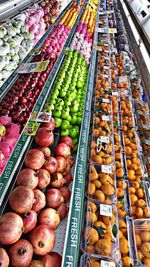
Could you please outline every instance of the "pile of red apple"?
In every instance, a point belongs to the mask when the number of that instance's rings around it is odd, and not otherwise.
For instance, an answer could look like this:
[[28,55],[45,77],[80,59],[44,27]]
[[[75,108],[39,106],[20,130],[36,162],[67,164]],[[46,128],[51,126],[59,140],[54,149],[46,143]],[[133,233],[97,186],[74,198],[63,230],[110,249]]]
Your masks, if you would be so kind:
[[54,21],[57,17],[59,13],[59,3],[55,0],[45,0],[41,2],[40,5],[43,9],[44,13],[44,21],[46,25],[46,29],[50,28],[49,27]]
[[[23,267],[43,266],[55,267],[53,266],[61,267],[61,256],[51,250],[54,248],[56,236],[55,231],[59,226],[60,222],[66,217],[68,212],[67,201],[70,199],[71,193],[67,186],[68,186],[72,180],[71,169],[75,161],[71,155],[71,150],[73,146],[73,140],[69,137],[62,137],[59,144],[54,148],[54,156],[51,155],[51,151],[49,147],[54,143],[54,136],[53,131],[56,125],[52,117],[49,123],[43,123],[42,127],[38,129],[35,139],[36,147],[29,150],[25,156],[24,167],[17,176],[16,186],[10,194],[9,200],[10,212],[4,213],[0,219],[0,243],[5,246],[7,245],[6,249],[0,248],[0,266]],[[34,260],[37,254],[39,260]]]
[[17,124],[13,123],[12,122],[11,117],[7,116],[0,116],[0,176],[2,172],[13,150],[18,140],[19,136],[20,128]]

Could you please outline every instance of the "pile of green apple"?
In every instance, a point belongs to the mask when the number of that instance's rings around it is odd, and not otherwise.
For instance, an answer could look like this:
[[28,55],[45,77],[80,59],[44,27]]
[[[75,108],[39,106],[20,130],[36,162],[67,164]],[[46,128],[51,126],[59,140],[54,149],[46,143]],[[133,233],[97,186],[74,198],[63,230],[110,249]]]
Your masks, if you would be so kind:
[[76,151],[78,142],[80,126],[81,125],[84,106],[84,102],[85,98],[88,73],[87,62],[79,52],[75,50],[67,50],[66,54],[65,59],[61,67],[54,84],[50,94],[44,107],[44,112],[48,112],[52,111],[52,115],[55,121],[57,127],[61,127],[61,136],[69,136],[73,139],[74,143],[74,151]]

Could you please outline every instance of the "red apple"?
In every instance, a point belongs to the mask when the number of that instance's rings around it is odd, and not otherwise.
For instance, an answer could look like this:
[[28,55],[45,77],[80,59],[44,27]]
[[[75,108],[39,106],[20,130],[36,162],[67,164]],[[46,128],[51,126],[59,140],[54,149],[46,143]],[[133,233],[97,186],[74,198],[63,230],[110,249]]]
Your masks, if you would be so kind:
[[35,138],[35,142],[42,147],[47,147],[53,144],[54,142],[54,135],[52,131],[45,127],[41,127],[43,128],[39,128],[36,134]]
[[60,142],[63,143],[67,144],[71,149],[74,147],[73,140],[71,137],[67,136],[64,136],[60,138]]

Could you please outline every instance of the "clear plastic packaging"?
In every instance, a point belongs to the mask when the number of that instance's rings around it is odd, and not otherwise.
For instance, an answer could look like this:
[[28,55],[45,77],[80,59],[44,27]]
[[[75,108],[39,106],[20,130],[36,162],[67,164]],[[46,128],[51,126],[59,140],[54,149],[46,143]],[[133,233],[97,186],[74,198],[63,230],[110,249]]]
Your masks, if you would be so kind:
[[110,115],[94,115],[93,118],[92,132],[92,136],[98,136],[96,137],[103,136],[109,137],[113,135],[113,129],[112,116]]
[[132,100],[127,96],[121,96],[120,107],[120,111],[123,117],[124,116],[132,116],[132,115],[134,111]]
[[134,218],[146,218],[150,217],[150,208],[149,193],[150,187],[149,182],[143,181],[137,182],[139,181],[135,181],[131,182],[131,180],[128,185],[129,191],[129,197],[130,211],[130,215]]
[[110,99],[109,98],[105,98],[104,96],[99,99],[94,99],[94,108],[96,115],[107,115],[105,116],[109,115],[112,115],[112,103]]
[[86,253],[82,255],[80,259],[80,267],[119,267],[120,265],[121,264],[117,264],[115,261],[108,259],[106,259],[106,258],[93,255],[90,255]]
[[125,216],[130,214],[129,205],[128,187],[128,181],[123,180],[119,180],[118,182],[117,180],[117,196],[118,200],[117,202],[118,214],[119,218],[124,218]]
[[98,255],[103,257],[107,259],[114,259],[119,261],[120,260],[119,249],[119,245],[118,222],[118,218],[117,209],[116,205],[112,204],[111,205],[99,203],[90,200],[85,203],[85,217],[84,215],[85,220],[83,223],[83,232],[81,246],[83,252],[88,252],[89,254]]
[[114,165],[101,165],[94,163],[89,163],[88,165],[88,169],[86,181],[86,193],[88,197],[102,202],[105,203],[117,202],[116,191],[116,183],[115,170]]

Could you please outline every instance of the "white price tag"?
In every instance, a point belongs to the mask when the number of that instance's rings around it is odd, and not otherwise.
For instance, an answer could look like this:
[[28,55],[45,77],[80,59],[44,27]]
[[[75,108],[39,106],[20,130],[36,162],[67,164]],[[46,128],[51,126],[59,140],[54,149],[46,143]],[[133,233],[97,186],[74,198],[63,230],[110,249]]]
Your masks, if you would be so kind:
[[115,96],[119,96],[119,92],[112,91],[112,95]]
[[101,168],[102,168],[102,172],[105,173],[112,173],[112,166],[108,165],[102,165]]
[[119,83],[127,83],[128,81],[128,80],[127,76],[120,76],[119,79]]
[[109,99],[107,99],[103,98],[102,101],[104,103],[110,103]]
[[100,33],[108,33],[108,28],[97,28],[96,31]]
[[101,267],[115,267],[115,263],[111,262],[107,262],[103,260],[101,260]]
[[110,117],[105,115],[102,115],[102,120],[105,121],[110,121]]
[[108,66],[104,66],[103,69],[109,69],[109,67]]
[[101,142],[105,143],[109,143],[109,137],[105,136],[101,136],[100,139]]
[[112,217],[112,206],[104,204],[100,204],[100,215],[111,217]]

